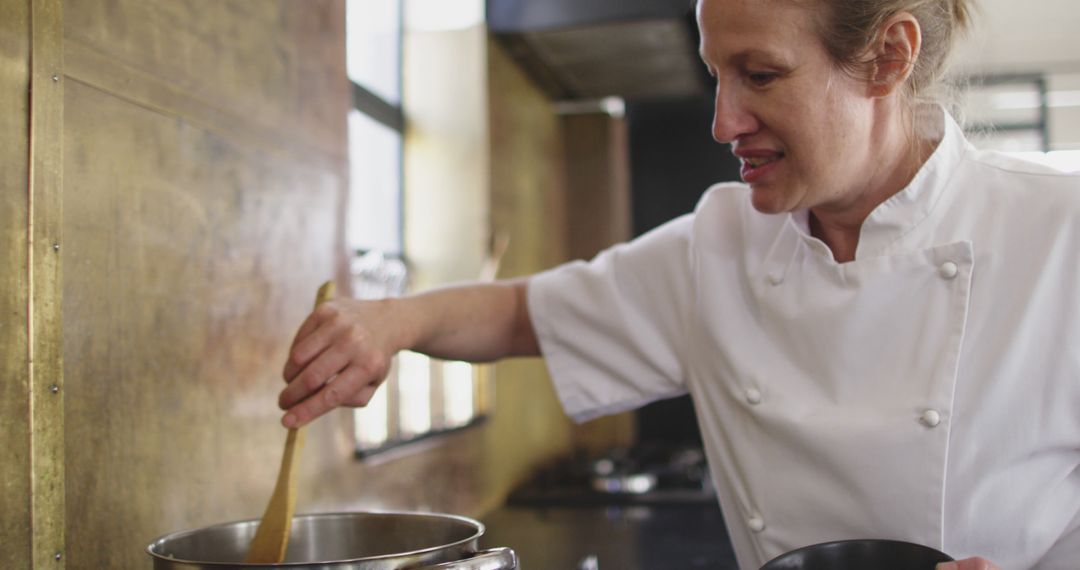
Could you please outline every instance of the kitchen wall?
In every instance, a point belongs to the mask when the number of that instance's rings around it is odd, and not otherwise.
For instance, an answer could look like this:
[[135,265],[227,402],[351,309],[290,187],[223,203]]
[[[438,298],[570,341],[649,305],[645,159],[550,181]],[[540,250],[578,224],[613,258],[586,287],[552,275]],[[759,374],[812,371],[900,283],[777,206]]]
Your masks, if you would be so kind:
[[[491,150],[491,216],[494,233],[509,235],[510,241],[500,276],[510,278],[530,274],[574,258],[590,257],[603,248],[628,238],[628,226],[625,133],[619,121],[603,117],[560,117],[552,104],[494,40],[488,40],[490,146]],[[498,451],[486,467],[492,470],[496,494],[501,497],[541,462],[575,451],[589,452],[628,441],[634,435],[629,415],[622,414],[574,427],[561,412],[542,361],[531,359],[507,361],[496,366],[497,385],[496,416],[489,433],[489,446]],[[590,139],[595,143],[588,151],[582,150],[581,144]],[[591,228],[583,227],[582,217],[593,217]]]
[[[158,534],[261,515],[275,478],[285,432],[276,423],[280,368],[294,329],[309,311],[318,283],[333,278],[347,286],[342,219],[345,209],[348,92],[344,72],[343,1],[101,0],[96,2],[6,0],[0,3],[0,260],[8,270],[0,283],[0,567],[144,568],[146,543]],[[437,216],[419,219],[436,238],[409,237],[410,247],[424,241],[446,247],[443,253],[417,251],[424,286],[473,276],[491,232],[505,232],[511,239],[503,276],[523,275],[565,261],[572,249],[566,224],[579,201],[568,193],[563,119],[480,28],[440,37],[415,38],[414,49],[463,50],[473,63],[446,67],[444,75],[472,73],[455,103],[442,112],[468,113],[469,152],[449,164],[463,167],[466,177],[419,178],[411,207],[441,203]],[[353,457],[351,415],[345,409],[320,420],[311,428],[301,470],[299,511],[381,508],[449,511],[480,516],[540,463],[583,446],[600,447],[627,437],[625,416],[579,428],[563,417],[539,360],[510,361],[496,366],[496,414],[479,427],[361,462]],[[427,117],[445,134],[456,131],[453,113]]]
[[[342,73],[343,2],[330,0],[306,3],[112,0],[100,2],[66,2],[63,7],[63,310],[65,529],[64,561],[73,568],[133,568],[147,564],[142,547],[156,534],[260,515],[272,488],[284,439],[274,404],[284,355],[294,328],[310,309],[318,283],[344,274],[341,223],[346,183],[345,126],[348,92]],[[308,437],[305,477],[329,460],[349,426],[339,416],[315,425]]]
[[3,458],[0,462],[0,559],[0,568],[18,568],[28,566],[31,554],[31,504],[30,371],[28,357],[29,273],[28,228],[29,208],[29,149],[30,13],[29,2],[6,2],[0,2],[0,110],[0,167],[0,267],[4,268],[0,282],[0,446],[3,450]]

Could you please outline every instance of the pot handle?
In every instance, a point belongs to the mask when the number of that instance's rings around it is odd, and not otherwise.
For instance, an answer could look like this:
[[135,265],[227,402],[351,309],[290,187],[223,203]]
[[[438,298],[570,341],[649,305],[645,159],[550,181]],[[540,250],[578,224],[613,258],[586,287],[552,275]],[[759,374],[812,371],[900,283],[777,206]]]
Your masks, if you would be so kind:
[[505,547],[501,547],[478,551],[469,558],[456,561],[446,562],[431,566],[425,566],[421,570],[518,570],[518,558],[512,549]]

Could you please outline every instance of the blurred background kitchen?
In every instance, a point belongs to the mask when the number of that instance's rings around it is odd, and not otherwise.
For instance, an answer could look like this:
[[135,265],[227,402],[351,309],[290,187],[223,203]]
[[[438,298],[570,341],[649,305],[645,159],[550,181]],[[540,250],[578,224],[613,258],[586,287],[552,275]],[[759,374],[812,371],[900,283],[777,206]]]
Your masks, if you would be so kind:
[[[275,402],[290,336],[310,309],[317,286],[328,278],[359,297],[398,295],[456,281],[525,275],[602,250],[688,211],[710,183],[739,178],[736,161],[710,138],[711,85],[698,58],[690,0],[99,0],[0,0],[0,224],[1,230],[0,341],[0,568],[148,568],[145,544],[163,533],[260,516],[274,484],[284,435]],[[481,518],[489,525],[484,545],[514,547],[526,568],[646,568],[735,567],[704,466],[692,408],[685,397],[576,427],[564,417],[539,359],[475,366],[401,354],[384,388],[366,410],[336,412],[312,425],[302,462],[298,511],[405,510],[449,512]],[[963,43],[955,69],[957,110],[979,144],[1021,153],[1076,171],[1080,165],[1080,6],[1070,0],[982,0],[976,34]]]

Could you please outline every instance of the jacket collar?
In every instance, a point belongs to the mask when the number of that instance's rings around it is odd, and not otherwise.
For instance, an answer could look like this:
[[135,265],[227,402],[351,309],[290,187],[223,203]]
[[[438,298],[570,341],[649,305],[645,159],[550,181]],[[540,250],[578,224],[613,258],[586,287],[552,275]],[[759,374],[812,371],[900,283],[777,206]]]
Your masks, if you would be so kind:
[[[874,209],[863,223],[856,252],[856,260],[886,254],[903,237],[915,229],[925,220],[947,190],[951,178],[966,151],[971,148],[958,124],[943,108],[935,106],[926,110],[938,116],[928,115],[928,120],[937,126],[941,135],[937,147],[905,188],[892,196]],[[807,210],[800,210],[788,214],[787,233],[793,232],[813,250],[831,258],[831,253],[824,243],[810,235]]]

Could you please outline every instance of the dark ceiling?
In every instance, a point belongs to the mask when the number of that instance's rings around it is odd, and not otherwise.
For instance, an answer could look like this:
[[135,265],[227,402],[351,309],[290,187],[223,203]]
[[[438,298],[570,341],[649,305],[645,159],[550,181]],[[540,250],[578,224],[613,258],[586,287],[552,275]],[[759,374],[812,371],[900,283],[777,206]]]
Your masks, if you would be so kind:
[[545,92],[555,100],[599,99],[614,96],[630,100],[692,96],[707,93],[706,75],[697,55],[697,35],[690,0],[486,0],[488,28]]

